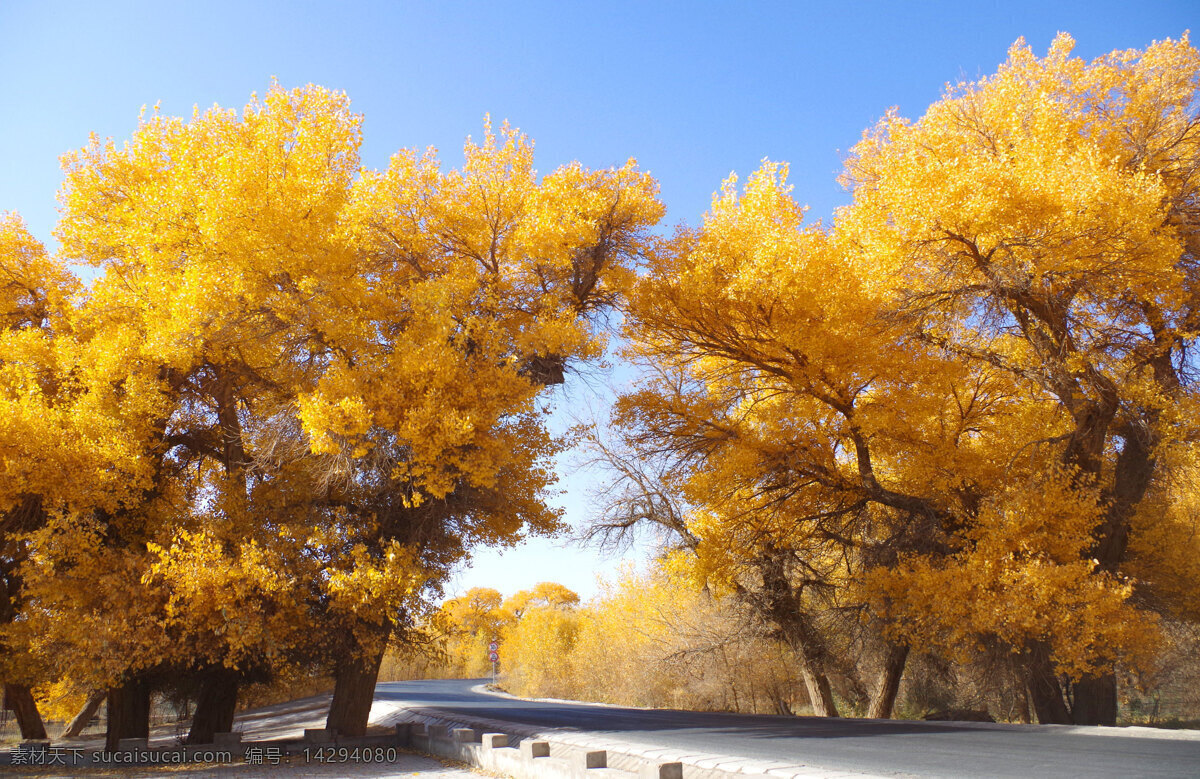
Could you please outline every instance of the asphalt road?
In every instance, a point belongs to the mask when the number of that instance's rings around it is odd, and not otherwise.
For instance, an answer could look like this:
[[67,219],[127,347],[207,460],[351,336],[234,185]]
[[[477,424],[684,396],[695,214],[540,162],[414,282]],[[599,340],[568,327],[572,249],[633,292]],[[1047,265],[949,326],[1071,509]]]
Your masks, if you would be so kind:
[[546,729],[571,728],[604,735],[615,741],[673,749],[722,754],[758,760],[779,760],[835,770],[904,776],[979,777],[1200,777],[1200,740],[1184,738],[1135,736],[1100,727],[1082,734],[1079,728],[1020,726],[1001,728],[961,724],[769,716],[619,708],[580,704],[518,700],[471,690],[483,680],[439,680],[379,684],[375,700],[440,710],[452,714],[502,720]]

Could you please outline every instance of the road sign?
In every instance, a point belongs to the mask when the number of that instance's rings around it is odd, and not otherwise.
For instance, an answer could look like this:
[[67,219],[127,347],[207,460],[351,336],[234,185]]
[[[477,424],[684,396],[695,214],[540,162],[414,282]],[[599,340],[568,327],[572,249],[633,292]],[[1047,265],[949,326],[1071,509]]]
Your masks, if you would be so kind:
[[497,652],[493,651],[489,654],[490,661],[494,663],[498,662],[499,657]]
[[491,641],[488,646],[489,651],[495,653],[498,649],[498,643],[495,641]]

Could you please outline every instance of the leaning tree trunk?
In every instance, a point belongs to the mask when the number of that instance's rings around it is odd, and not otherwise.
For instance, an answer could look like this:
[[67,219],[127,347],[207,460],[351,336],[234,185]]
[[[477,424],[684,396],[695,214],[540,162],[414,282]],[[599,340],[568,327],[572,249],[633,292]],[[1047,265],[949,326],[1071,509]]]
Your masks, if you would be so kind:
[[800,669],[815,716],[840,717],[833,695],[827,672],[827,654],[812,622],[804,612],[797,610],[789,613],[777,613],[774,618],[787,644],[797,653],[800,663]]
[[107,696],[107,691],[101,690],[92,693],[79,711],[66,726],[59,738],[72,738],[80,735],[92,719]]
[[365,735],[373,700],[375,687],[390,632],[388,628],[372,636],[370,641],[365,646],[352,639],[353,647],[337,664],[335,670],[335,687],[325,727],[340,736],[356,737]]
[[236,709],[240,677],[237,671],[223,667],[207,668],[201,672],[201,686],[196,709],[187,739],[187,744],[213,744],[215,733],[226,733],[232,730]]
[[43,740],[48,738],[43,722],[30,688],[24,685],[5,683],[4,688],[4,697],[9,706],[13,710],[18,723],[22,738],[29,740]]
[[106,747],[107,751],[114,751],[118,748],[120,740],[130,738],[149,738],[149,726],[151,690],[149,682],[144,677],[135,677],[120,686],[111,688],[108,692]]
[[825,717],[839,717],[839,715],[827,675],[820,670],[814,669],[807,659],[802,657],[801,672],[815,715]]
[[871,701],[867,716],[870,718],[887,719],[891,718],[903,673],[909,653],[909,647],[905,645],[890,644],[886,655],[884,668],[880,678],[879,688]]
[[776,626],[785,641],[799,656],[801,674],[806,686],[811,704],[817,716],[839,717],[828,677],[828,654],[818,629],[804,607],[799,593],[788,579],[786,553],[769,551],[756,561],[763,583],[762,594],[739,590],[762,615]]
[[1031,642],[1028,655],[1028,674],[1027,685],[1029,694],[1038,722],[1042,724],[1072,724],[1073,720],[1065,702],[1063,691],[1049,658],[1049,649],[1042,642]]

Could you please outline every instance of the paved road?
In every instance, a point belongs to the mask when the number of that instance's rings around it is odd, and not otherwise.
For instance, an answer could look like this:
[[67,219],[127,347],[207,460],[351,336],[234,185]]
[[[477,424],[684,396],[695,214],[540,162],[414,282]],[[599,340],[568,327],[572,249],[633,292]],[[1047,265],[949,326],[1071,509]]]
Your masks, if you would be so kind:
[[377,686],[376,702],[437,709],[455,715],[503,720],[546,729],[571,728],[603,734],[612,740],[681,750],[732,755],[757,760],[775,760],[837,770],[901,776],[980,777],[1200,777],[1200,741],[1166,731],[1162,737],[1123,734],[1117,729],[1026,726],[994,727],[960,724],[746,715],[621,708],[569,703],[526,701],[471,690],[483,680],[442,680],[386,683]]

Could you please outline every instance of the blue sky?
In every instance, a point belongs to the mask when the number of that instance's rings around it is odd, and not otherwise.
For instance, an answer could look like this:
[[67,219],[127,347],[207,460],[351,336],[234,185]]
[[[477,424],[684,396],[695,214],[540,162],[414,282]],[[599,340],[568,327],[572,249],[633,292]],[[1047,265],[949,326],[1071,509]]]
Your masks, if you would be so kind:
[[[437,146],[445,163],[456,164],[464,136],[480,133],[484,114],[509,120],[536,140],[538,169],[548,171],[575,158],[592,167],[608,167],[633,156],[659,179],[670,223],[698,221],[725,175],[750,173],[764,157],[790,162],[797,198],[810,205],[812,218],[827,218],[847,197],[836,181],[844,152],[891,106],[916,119],[948,83],[993,73],[1014,40],[1023,36],[1042,54],[1058,30],[1076,37],[1076,53],[1090,58],[1118,48],[1136,48],[1200,25],[1200,8],[1193,2],[797,2],[319,2],[73,2],[0,0],[0,210],[19,210],[37,236],[49,243],[56,214],[60,154],[85,144],[89,131],[123,140],[134,130],[141,106],[159,103],[165,113],[189,115],[194,105],[243,106],[251,92],[264,90],[273,75],[286,87],[312,82],[346,91],[365,118],[364,165],[380,168],[397,148]],[[510,592],[548,578],[591,594],[596,571],[611,570],[615,563],[547,541],[502,555],[486,554],[455,582],[459,589],[485,583]],[[587,515],[586,478],[575,476],[563,501],[572,520]],[[564,399],[578,404],[594,394],[576,387]]]

